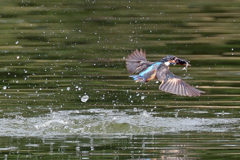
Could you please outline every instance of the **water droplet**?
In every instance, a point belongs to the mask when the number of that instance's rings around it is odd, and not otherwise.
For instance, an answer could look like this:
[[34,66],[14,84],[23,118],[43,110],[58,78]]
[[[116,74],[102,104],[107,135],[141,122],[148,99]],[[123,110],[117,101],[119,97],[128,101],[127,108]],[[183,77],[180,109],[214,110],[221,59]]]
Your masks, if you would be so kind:
[[141,96],[142,101],[145,97],[146,96]]
[[67,87],[68,92],[71,88],[69,87]]
[[84,95],[81,99],[82,102],[87,102],[89,98],[89,96],[88,95]]
[[3,90],[6,90],[8,88],[5,86],[3,86]]
[[15,44],[18,44],[19,42],[20,41],[16,41]]
[[142,116],[147,117],[151,116],[150,115],[145,109],[142,113]]

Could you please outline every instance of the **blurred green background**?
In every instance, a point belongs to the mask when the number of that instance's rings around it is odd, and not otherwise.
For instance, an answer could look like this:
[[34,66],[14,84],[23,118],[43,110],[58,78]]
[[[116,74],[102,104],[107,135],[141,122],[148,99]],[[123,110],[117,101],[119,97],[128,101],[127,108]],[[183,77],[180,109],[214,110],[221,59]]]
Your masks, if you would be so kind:
[[[95,0],[3,0],[0,4],[0,72],[1,76],[0,107],[0,157],[7,159],[67,159],[114,159],[155,159],[172,158],[183,159],[188,157],[192,158],[213,159],[239,159],[238,153],[239,147],[239,110],[240,98],[239,83],[240,33],[239,26],[240,22],[239,1],[221,1],[159,0],[142,1],[138,0],[121,0],[117,1]],[[202,97],[183,97],[162,92],[158,90],[159,83],[137,84],[130,78],[125,66],[125,59],[136,48],[146,50],[148,61],[157,61],[168,54],[191,61],[192,66],[188,68],[188,72],[182,71],[182,67],[176,66],[170,68],[172,72],[188,83],[207,92]]]

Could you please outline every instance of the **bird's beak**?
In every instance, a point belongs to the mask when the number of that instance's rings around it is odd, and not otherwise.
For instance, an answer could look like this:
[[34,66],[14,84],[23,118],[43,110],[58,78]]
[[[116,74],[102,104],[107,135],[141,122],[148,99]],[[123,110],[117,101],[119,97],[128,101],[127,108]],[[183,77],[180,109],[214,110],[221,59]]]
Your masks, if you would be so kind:
[[190,66],[192,65],[188,64],[191,62],[183,59],[177,58],[175,61],[175,63],[179,65],[182,65],[187,66],[185,65]]

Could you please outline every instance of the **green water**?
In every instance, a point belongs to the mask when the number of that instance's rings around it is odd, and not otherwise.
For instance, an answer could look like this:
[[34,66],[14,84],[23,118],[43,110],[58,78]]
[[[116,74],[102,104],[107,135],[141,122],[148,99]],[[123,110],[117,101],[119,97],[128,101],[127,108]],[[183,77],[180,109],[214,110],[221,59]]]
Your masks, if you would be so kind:
[[[239,159],[239,130],[240,113],[239,69],[240,49],[239,10],[240,2],[236,1],[181,1],[104,1],[84,1],[80,0],[64,1],[45,1],[5,0],[0,2],[0,75],[0,159],[11,159]],[[158,87],[160,83],[152,81],[146,84],[134,83],[126,69],[125,62],[126,57],[137,48],[146,50],[148,61],[158,61],[168,53],[190,61],[192,66],[187,71],[183,71],[181,66],[174,66],[169,69],[188,83],[207,93],[200,97],[183,97],[159,91]],[[84,97],[89,97],[83,102]]]

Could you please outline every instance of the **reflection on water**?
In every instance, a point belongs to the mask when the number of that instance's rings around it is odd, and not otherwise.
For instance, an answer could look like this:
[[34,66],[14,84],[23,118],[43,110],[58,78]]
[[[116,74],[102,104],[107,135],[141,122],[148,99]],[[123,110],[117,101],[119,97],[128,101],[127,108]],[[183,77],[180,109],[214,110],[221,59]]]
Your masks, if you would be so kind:
[[[8,147],[0,147],[1,158],[11,159],[11,157],[35,159],[91,159],[95,158],[100,159],[175,159],[179,160],[186,159],[198,159],[202,157],[204,159],[239,159],[238,152],[239,147],[238,134],[232,135],[225,135],[218,133],[214,133],[208,132],[207,134],[201,133],[194,133],[194,135],[190,133],[183,133],[175,134],[169,133],[166,135],[162,134],[152,135],[124,135],[120,134],[116,135],[107,134],[99,135],[63,136],[43,138],[27,138],[23,137],[3,139],[0,141]],[[209,154],[205,156],[204,152],[208,152]]]
[[[0,6],[0,33],[2,37],[0,41],[0,72],[1,76],[0,107],[0,159],[108,159],[239,159],[239,115],[240,111],[239,70],[239,23],[238,10],[239,2],[220,2],[203,1],[195,2],[187,0],[179,1],[118,1],[112,2],[103,0],[99,1],[38,1],[15,1],[3,0]],[[186,73],[180,66],[171,67],[171,71],[182,78],[188,83],[207,92],[202,97],[182,97],[158,91],[159,82],[152,82],[145,84],[135,84],[128,76],[125,64],[126,56],[136,49],[144,48],[147,52],[148,61],[156,61],[169,54],[191,61],[191,66]]]

